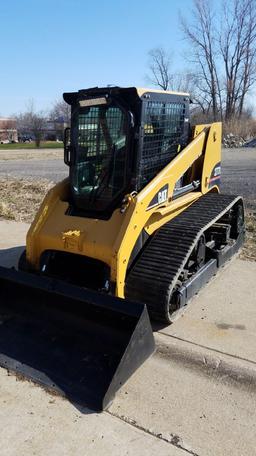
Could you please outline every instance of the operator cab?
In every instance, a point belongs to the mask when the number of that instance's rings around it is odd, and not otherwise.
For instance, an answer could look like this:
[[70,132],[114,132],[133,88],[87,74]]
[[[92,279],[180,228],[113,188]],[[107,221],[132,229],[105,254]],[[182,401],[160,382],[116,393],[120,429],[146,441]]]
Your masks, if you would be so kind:
[[73,204],[71,204],[74,215],[78,210],[80,216],[82,211],[86,216],[109,217],[115,208],[120,207],[123,196],[132,191],[139,191],[188,143],[188,112],[189,98],[188,94],[179,94],[157,91],[152,92],[145,89],[111,87],[111,88],[97,88],[64,94],[64,100],[71,105],[71,128],[65,131],[64,149],[65,153],[65,163],[70,166],[70,180]]

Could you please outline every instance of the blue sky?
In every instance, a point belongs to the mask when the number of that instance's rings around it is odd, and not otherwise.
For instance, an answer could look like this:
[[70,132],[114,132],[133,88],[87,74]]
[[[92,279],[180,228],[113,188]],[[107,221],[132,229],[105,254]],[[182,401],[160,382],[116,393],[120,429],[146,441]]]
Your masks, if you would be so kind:
[[178,71],[185,65],[183,55],[184,43],[179,23],[179,9],[189,17],[192,4],[192,0],[111,0],[10,0],[1,2],[0,19],[1,66],[0,77],[0,115],[5,116],[25,110],[29,100],[33,99],[37,110],[46,110],[51,107],[54,101],[61,98],[63,91],[72,91],[93,86],[100,86],[108,84],[146,86],[145,77],[147,71],[148,51],[158,45],[174,51],[174,70]]

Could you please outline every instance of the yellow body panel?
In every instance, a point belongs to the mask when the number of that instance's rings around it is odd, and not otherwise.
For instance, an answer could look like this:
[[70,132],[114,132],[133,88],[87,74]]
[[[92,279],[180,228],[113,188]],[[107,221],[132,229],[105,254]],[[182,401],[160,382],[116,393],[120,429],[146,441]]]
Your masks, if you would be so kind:
[[207,193],[208,189],[211,173],[215,165],[221,161],[221,149],[222,127],[222,123],[216,123],[209,125],[197,125],[194,129],[194,138],[207,128],[210,130],[207,137],[207,153],[204,157],[204,162],[202,176],[202,193]]
[[27,258],[30,264],[37,269],[39,266],[40,255],[46,250],[56,250],[85,255],[102,261],[110,266],[113,248],[115,241],[125,217],[117,209],[109,220],[104,220],[89,218],[85,218],[66,215],[68,204],[64,199],[68,189],[68,179],[66,179],[48,193],[39,211],[40,217],[36,219],[31,226],[27,236]]
[[[122,213],[119,208],[115,210],[109,220],[96,219],[66,215],[68,207],[67,199],[69,191],[69,184],[67,179],[55,186],[47,195],[27,235],[27,259],[33,269],[39,269],[40,255],[47,250],[58,250],[83,255],[100,260],[110,266],[111,272],[111,281],[116,284],[116,296],[124,297],[125,280],[130,256],[138,237],[143,229],[150,235],[165,223],[175,217],[201,196],[208,191],[209,178],[215,165],[220,162],[221,148],[221,123],[216,123],[209,125],[199,125],[194,128],[193,138],[186,148],[173,159],[156,177],[135,196],[129,195],[127,199],[128,203],[126,209]],[[175,200],[172,199],[175,184],[184,173],[189,169],[196,173],[199,166],[201,166],[202,185],[200,191],[195,191],[182,196]],[[168,196],[166,201],[149,209],[150,202],[158,192],[166,184],[168,184]],[[210,190],[218,191],[218,187],[214,186]]]

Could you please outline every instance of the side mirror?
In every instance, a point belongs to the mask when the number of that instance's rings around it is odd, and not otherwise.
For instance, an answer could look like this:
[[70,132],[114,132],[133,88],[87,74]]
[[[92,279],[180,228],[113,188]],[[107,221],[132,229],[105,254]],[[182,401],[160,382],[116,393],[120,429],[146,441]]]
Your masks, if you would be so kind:
[[68,166],[70,166],[71,157],[70,156],[71,150],[70,133],[70,129],[68,126],[64,131],[64,163]]

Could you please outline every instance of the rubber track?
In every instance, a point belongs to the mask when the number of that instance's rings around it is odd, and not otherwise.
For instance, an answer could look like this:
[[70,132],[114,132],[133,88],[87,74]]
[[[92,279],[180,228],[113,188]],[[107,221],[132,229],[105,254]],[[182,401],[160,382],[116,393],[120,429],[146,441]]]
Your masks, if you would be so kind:
[[149,312],[152,318],[166,321],[167,303],[182,271],[189,257],[203,232],[219,219],[234,205],[240,200],[242,201],[241,197],[212,193],[208,193],[194,203],[178,216],[174,219],[162,226],[150,240],[129,273],[126,282],[125,297],[129,299],[146,303]]

